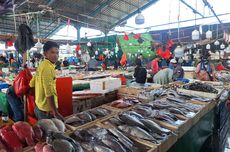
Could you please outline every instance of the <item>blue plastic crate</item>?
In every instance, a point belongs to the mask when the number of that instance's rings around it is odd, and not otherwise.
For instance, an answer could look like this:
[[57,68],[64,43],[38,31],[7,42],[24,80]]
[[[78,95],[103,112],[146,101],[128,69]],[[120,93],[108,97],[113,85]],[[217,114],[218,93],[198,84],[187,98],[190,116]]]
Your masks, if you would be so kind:
[[9,88],[9,85],[6,83],[0,83],[0,91],[2,89]]

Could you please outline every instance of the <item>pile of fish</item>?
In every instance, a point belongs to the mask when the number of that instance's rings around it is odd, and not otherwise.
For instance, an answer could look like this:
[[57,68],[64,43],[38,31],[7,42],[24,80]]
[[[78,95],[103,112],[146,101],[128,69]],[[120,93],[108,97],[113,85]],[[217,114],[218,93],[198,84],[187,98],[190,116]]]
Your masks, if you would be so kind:
[[122,132],[115,128],[107,129],[102,128],[98,127],[93,127],[95,128],[90,128],[83,130],[76,131],[70,136],[74,139],[79,142],[86,151],[99,152],[142,152],[147,151],[146,149],[142,147],[138,147],[138,144],[136,143],[125,135]]
[[199,82],[193,82],[195,83],[190,83],[183,86],[183,88],[189,90],[200,91],[204,92],[213,93],[217,94],[218,92],[218,90],[217,90],[213,87],[210,85]]
[[153,99],[157,97],[159,97],[166,93],[167,91],[167,90],[163,88],[158,88],[160,89],[150,90],[152,91],[147,91],[139,93],[139,97],[141,98],[142,97],[146,98]]
[[113,101],[110,105],[110,106],[118,108],[126,108],[134,105],[140,103],[139,100],[138,100],[135,98],[124,98],[119,100]]
[[230,80],[230,72],[224,71],[222,72],[217,72],[215,75],[215,76],[217,79],[218,80],[224,82],[229,82]]
[[95,108],[97,109],[93,109],[89,111],[85,111],[74,115],[65,120],[65,123],[76,127],[87,123],[95,120],[106,116],[110,114],[110,111],[106,109],[102,108]]
[[108,120],[108,122],[103,122],[106,124],[111,124],[115,126],[122,132],[129,137],[137,138],[140,139],[147,140],[153,143],[158,144],[165,140],[171,132],[168,130],[159,126],[158,124],[154,122],[154,118],[152,117],[143,116],[140,114],[134,111],[129,111],[125,112],[116,117],[113,117]]
[[48,134],[46,143],[42,144],[39,144],[41,143],[36,144],[35,149],[36,152],[84,152],[80,144],[71,138],[65,135],[61,132],[49,132]]

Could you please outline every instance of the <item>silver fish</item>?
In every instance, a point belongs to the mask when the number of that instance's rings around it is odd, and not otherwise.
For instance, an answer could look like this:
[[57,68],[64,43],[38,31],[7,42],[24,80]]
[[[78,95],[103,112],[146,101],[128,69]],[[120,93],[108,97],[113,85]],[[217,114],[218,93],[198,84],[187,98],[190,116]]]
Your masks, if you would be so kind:
[[124,132],[135,137],[151,141],[156,141],[150,134],[143,129],[142,129],[139,127],[134,126],[122,125],[123,126],[118,126],[119,129]]
[[117,137],[120,142],[128,149],[131,151],[133,151],[134,147],[135,149],[134,144],[131,140],[118,130],[114,128],[112,129],[108,129],[113,135]]
[[142,128],[146,129],[146,126],[138,119],[134,116],[127,114],[124,113],[120,115],[119,118],[128,125],[134,126],[138,126]]
[[102,137],[102,143],[109,147],[116,152],[126,152],[125,148],[122,146],[114,136],[106,135],[106,137],[105,135],[103,139]]
[[114,151],[111,149],[110,149],[107,147],[99,145],[95,145],[93,148],[94,152],[116,152]]
[[153,121],[149,119],[141,119],[141,122],[152,131],[160,134],[165,133],[170,133],[170,131],[166,129],[162,129],[162,127],[161,127],[156,123]]

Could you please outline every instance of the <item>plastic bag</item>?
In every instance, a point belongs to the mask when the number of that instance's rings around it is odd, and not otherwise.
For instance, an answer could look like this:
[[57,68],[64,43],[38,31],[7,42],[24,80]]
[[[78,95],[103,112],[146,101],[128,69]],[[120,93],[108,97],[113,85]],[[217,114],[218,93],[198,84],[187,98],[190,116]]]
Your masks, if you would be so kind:
[[21,71],[16,77],[13,83],[14,91],[15,89],[15,94],[19,97],[23,96],[23,95],[27,94],[30,88],[29,84],[31,79],[32,79],[32,75],[28,68],[23,68],[25,69]]

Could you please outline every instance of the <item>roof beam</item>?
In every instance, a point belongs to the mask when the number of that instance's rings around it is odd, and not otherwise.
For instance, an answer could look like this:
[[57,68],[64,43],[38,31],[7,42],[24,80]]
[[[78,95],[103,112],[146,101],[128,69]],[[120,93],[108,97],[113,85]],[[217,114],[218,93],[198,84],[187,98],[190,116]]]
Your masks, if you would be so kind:
[[199,15],[203,18],[204,18],[204,16],[190,5],[183,0],[180,0],[181,2],[193,11],[193,13],[195,13]]
[[101,12],[102,10],[103,9],[110,5],[112,1],[113,3],[113,0],[107,0],[107,1],[100,5],[98,5],[98,6],[95,10],[90,12],[88,15],[91,16],[95,16]]
[[49,32],[45,34],[44,38],[46,38],[52,35],[59,29],[64,25],[62,24],[60,24],[58,25]]
[[108,7],[124,14],[129,14],[129,12],[126,12],[122,10],[115,8],[111,6]]
[[222,21],[220,19],[215,12],[213,8],[207,0],[203,0],[203,4],[204,2],[205,6],[208,6],[210,10],[211,10],[213,14],[217,19],[221,25],[221,26],[224,31],[224,25]]
[[149,0],[149,2],[144,5],[138,9],[137,9],[123,18],[112,25],[110,26],[110,30],[111,29],[123,22],[128,19],[134,15],[138,13],[139,9],[141,11],[147,8],[158,1],[159,0]]
[[133,4],[134,3],[127,2],[126,0],[122,0],[122,2],[124,2],[136,8],[138,8],[138,6]]

